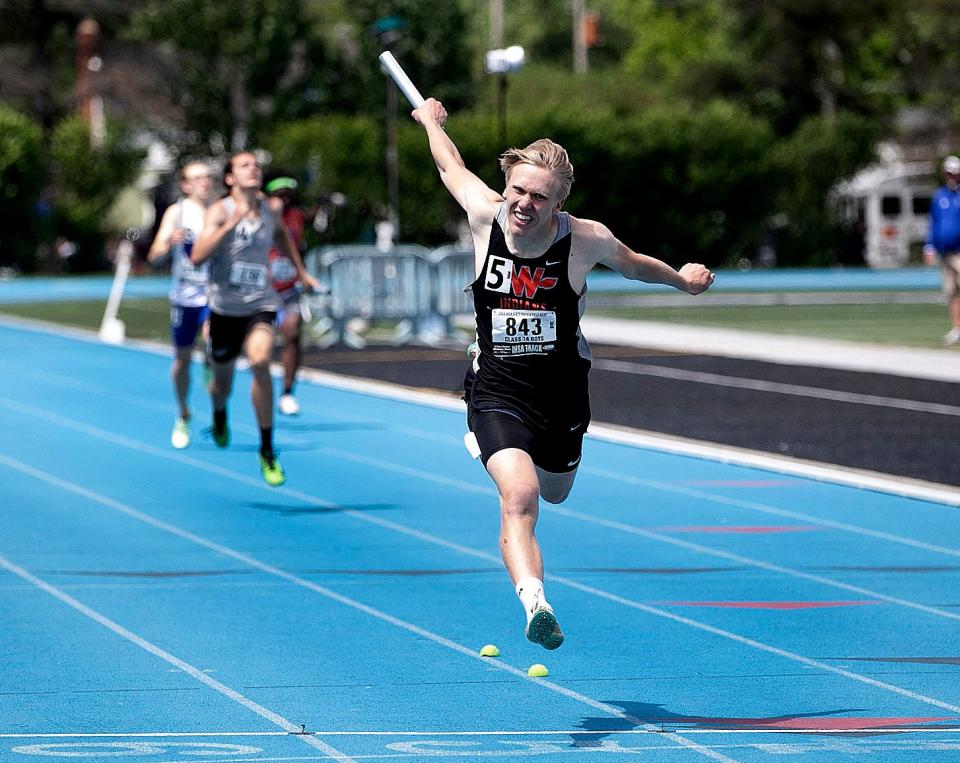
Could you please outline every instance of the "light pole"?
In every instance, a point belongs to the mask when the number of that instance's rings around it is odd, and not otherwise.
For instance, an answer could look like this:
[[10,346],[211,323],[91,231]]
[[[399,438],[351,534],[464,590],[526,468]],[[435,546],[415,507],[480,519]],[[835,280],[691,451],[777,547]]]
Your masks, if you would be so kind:
[[105,126],[103,100],[96,90],[93,76],[101,70],[103,62],[98,53],[101,37],[101,29],[97,21],[88,17],[81,21],[75,31],[74,38],[76,49],[76,87],[79,112],[89,126],[91,146],[95,150],[102,147],[105,137]]
[[[390,240],[394,246],[399,239],[399,182],[397,120],[398,99],[396,86],[390,78],[386,78],[386,148],[385,152],[387,183],[387,222],[391,229],[381,238]],[[378,20],[373,26],[372,30],[381,47],[388,50],[400,41],[405,24],[404,20],[396,16],[389,16]]]
[[504,49],[496,49],[488,51],[485,56],[485,69],[488,74],[494,74],[498,76],[497,103],[500,145],[503,150],[507,147],[507,97],[508,81],[507,74],[512,71],[518,71],[522,66],[525,60],[525,52],[521,46],[515,45]]

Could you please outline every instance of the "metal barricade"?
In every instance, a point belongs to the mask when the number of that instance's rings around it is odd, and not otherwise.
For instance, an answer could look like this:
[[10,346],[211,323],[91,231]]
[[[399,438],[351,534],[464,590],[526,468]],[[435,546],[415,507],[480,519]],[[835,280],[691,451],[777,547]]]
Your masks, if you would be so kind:
[[475,280],[475,256],[472,248],[468,249],[458,244],[450,244],[438,248],[432,251],[430,257],[434,270],[434,311],[443,323],[444,331],[448,337],[456,334],[454,319],[456,315],[472,315],[474,308],[472,295],[464,289]]
[[364,347],[366,330],[376,323],[376,333],[383,334],[384,324],[394,323],[389,342],[397,344],[415,339],[428,344],[437,344],[453,338],[461,341],[465,338],[455,325],[455,317],[473,315],[473,297],[463,289],[475,280],[474,252],[456,244],[442,246],[432,251],[419,245],[403,244],[384,251],[372,245],[325,246],[311,250],[304,257],[305,268],[322,283],[322,293],[306,297],[311,318],[304,330],[308,343],[323,347],[339,342],[355,347]]
[[357,319],[367,323],[392,322],[394,335],[391,341],[400,343],[419,333],[423,323],[432,315],[432,294],[430,252],[426,247],[406,244],[385,251],[366,245],[332,246],[321,249],[316,260],[319,264],[318,277],[328,285],[330,292],[327,309],[339,339],[349,345],[361,346],[365,343],[359,333],[351,328],[351,322]]

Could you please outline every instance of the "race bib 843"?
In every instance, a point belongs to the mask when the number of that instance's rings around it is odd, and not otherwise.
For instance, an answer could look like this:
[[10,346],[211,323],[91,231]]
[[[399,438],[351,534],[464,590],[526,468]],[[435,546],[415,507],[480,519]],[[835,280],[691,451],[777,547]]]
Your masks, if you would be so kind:
[[557,336],[556,327],[556,312],[549,310],[527,310],[493,309],[492,314],[492,340],[496,355],[538,354],[548,352],[554,348]]

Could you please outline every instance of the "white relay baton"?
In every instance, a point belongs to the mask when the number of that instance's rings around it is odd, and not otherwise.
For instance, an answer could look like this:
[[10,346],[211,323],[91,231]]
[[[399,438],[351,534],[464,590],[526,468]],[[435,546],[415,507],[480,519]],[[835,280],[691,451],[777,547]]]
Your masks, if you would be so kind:
[[385,51],[379,55],[379,60],[383,69],[392,79],[403,93],[412,106],[416,109],[423,105],[424,99],[416,87],[406,74],[390,51]]

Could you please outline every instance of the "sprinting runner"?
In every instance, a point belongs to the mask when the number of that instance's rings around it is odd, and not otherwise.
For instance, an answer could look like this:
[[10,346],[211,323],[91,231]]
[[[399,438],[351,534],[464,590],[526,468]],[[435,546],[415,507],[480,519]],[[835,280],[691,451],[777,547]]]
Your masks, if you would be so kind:
[[588,376],[591,360],[589,347],[580,330],[588,272],[600,262],[630,279],[666,284],[693,295],[710,287],[715,275],[701,264],[686,264],[678,271],[658,259],[632,251],[601,224],[560,211],[573,182],[573,168],[563,147],[545,138],[522,149],[508,149],[499,159],[507,183],[503,195],[491,189],[466,168],[455,145],[443,129],[448,114],[440,102],[429,99],[411,115],[425,129],[433,159],[445,186],[467,214],[475,249],[476,280],[471,284],[478,336],[465,382],[469,429],[482,461],[498,489],[501,515],[500,553],[526,614],[525,637],[549,650],[559,647],[565,638],[543,590],[543,559],[535,534],[540,499],[560,504],[571,491],[581,458],[582,439],[590,419]]
[[281,302],[269,278],[269,249],[274,244],[281,248],[293,264],[300,280],[308,290],[318,284],[304,269],[300,256],[278,214],[272,210],[260,192],[262,173],[254,153],[241,152],[229,157],[223,178],[230,194],[212,205],[207,213],[203,232],[193,248],[192,259],[196,265],[210,260],[210,281],[209,290],[211,353],[213,372],[211,391],[213,414],[212,436],[218,447],[226,447],[230,440],[227,403],[232,387],[237,356],[244,351],[253,374],[251,396],[260,432],[259,464],[263,478],[272,486],[282,485],[287,479],[273,449],[273,388],[269,369],[275,335],[274,322]]
[[191,357],[198,333],[206,340],[209,311],[207,304],[208,265],[193,265],[191,254],[194,243],[200,236],[213,185],[209,166],[201,161],[193,161],[182,167],[179,174],[183,197],[166,209],[147,257],[149,263],[157,264],[169,257],[171,261],[170,322],[174,355],[171,370],[178,412],[170,438],[172,447],[179,449],[187,448],[191,441],[189,397]]
[[[278,401],[278,407],[281,414],[291,416],[300,413],[300,405],[293,393],[294,386],[301,361],[301,332],[302,320],[299,303],[301,295],[296,269],[290,259],[275,245],[270,251],[270,272],[273,285],[280,297],[281,306],[277,316],[277,325],[284,341],[281,357],[284,372],[283,389]],[[305,216],[298,202],[298,182],[292,177],[281,175],[267,182],[264,189],[268,194],[271,208],[278,211],[295,247],[302,253],[302,246],[305,223]]]

